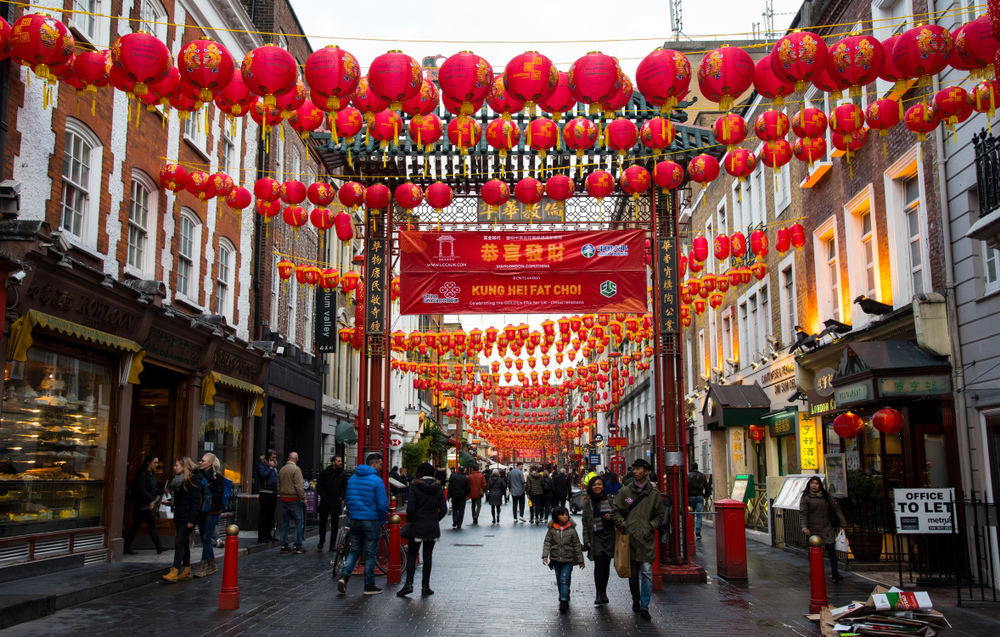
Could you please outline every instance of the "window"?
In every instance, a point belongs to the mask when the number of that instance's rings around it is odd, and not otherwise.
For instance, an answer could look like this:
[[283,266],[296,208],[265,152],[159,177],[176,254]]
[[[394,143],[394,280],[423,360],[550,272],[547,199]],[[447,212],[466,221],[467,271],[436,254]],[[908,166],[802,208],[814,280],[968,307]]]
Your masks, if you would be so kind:
[[97,48],[105,48],[109,45],[109,36],[110,18],[105,15],[110,12],[111,5],[108,0],[73,0],[72,7],[75,12],[71,15],[68,25],[73,31],[74,36]]
[[314,286],[304,286],[304,332],[302,341],[306,352],[312,353],[313,349],[313,320],[315,312],[314,309]]
[[220,169],[230,176],[236,183],[240,183],[240,159],[237,151],[238,147],[236,140],[239,139],[239,127],[243,118],[235,118],[232,126],[227,125],[225,121],[221,127],[222,131],[221,158],[220,157],[221,164]]
[[790,206],[791,192],[790,165],[791,164],[787,163],[781,167],[775,176],[776,185],[775,202],[775,217],[779,216]]
[[748,309],[748,303],[744,300],[739,306],[739,326],[740,336],[739,343],[740,359],[741,363],[749,361],[754,350],[749,349],[749,340],[748,336],[750,327]]
[[298,286],[296,278],[297,277],[293,276],[287,280],[287,295],[286,299],[287,305],[286,313],[287,327],[286,341],[295,343],[296,311]]
[[762,349],[766,343],[765,338],[772,333],[772,319],[770,305],[769,289],[766,284],[761,286],[758,295],[761,311],[761,335],[760,344]]
[[732,183],[732,225],[730,234],[745,227],[743,216],[743,203],[741,195],[740,185],[737,181]]
[[780,303],[782,327],[781,340],[783,344],[790,345],[795,339],[794,327],[797,323],[797,306],[794,271],[794,255],[786,266],[783,262],[780,277]]
[[[824,113],[830,113],[830,103],[827,94],[813,86],[806,90],[806,102],[808,107],[816,108],[820,110]],[[823,156],[814,163],[814,167],[821,162],[831,162],[830,152],[833,148],[831,134],[829,127],[826,127],[826,151]]]
[[141,272],[144,268],[149,248],[149,221],[150,191],[137,179],[133,178],[129,218],[128,244],[127,263]]
[[706,335],[704,330],[699,331],[698,340],[700,369],[701,376],[708,378],[710,375],[710,366],[709,353],[706,341]]
[[[912,10],[911,0],[872,0],[873,35],[881,42],[893,35],[900,34],[910,27],[910,19],[916,12]],[[893,89],[893,83],[877,78],[875,87],[877,96],[882,96]],[[963,0],[968,2],[973,0]]]
[[301,160],[300,155],[297,149],[292,148],[290,155],[290,165],[289,179],[293,179],[302,181],[301,168]]
[[[894,276],[891,282],[892,298],[883,290],[884,299],[880,300],[897,308],[910,304],[914,295],[920,294],[929,288],[929,274],[924,267],[929,257],[925,241],[927,230],[927,212],[923,194],[923,178],[919,144],[914,144],[889,167],[884,173],[887,219],[886,235],[888,246],[888,263],[892,263]],[[876,237],[876,246],[880,243]]]
[[167,15],[165,10],[159,1],[154,0],[143,0],[140,10],[140,25],[139,29],[155,35],[165,41],[167,28],[166,30]]
[[271,312],[269,324],[272,331],[279,332],[278,319],[280,312],[278,303],[279,297],[279,292],[282,282],[278,273],[277,264],[282,259],[276,255],[273,256],[272,272],[271,295]]
[[686,372],[687,388],[689,393],[694,391],[693,357],[692,352],[692,344],[690,339],[686,339]]
[[831,216],[814,234],[814,243],[817,278],[817,307],[820,321],[828,319],[841,320],[841,292],[837,240],[835,226],[836,218]]
[[89,212],[91,177],[92,147],[82,136],[67,130],[65,141],[63,169],[62,217],[61,228],[79,237],[83,236],[85,219]]
[[984,275],[985,291],[988,293],[1000,290],[1000,249],[992,248],[983,241],[984,259]]
[[278,47],[287,51],[288,49],[288,41],[283,31],[279,30],[279,34],[278,35],[275,43]]
[[920,203],[919,184],[917,177],[911,177],[904,182],[904,217],[905,221],[904,228],[908,238],[909,274],[911,278],[913,294],[915,295],[923,293],[923,266],[921,244],[920,219],[919,210]]
[[834,319],[839,321],[840,315],[839,288],[839,271],[837,265],[836,241],[832,237],[824,241],[824,257],[826,261],[827,281],[831,288],[830,302],[831,302],[828,312]]
[[189,141],[191,145],[203,155],[206,153],[207,137],[206,133],[203,129],[204,117],[201,111],[194,113],[186,114],[187,116],[183,121],[183,132],[185,139]]
[[213,313],[225,316],[227,321],[232,319],[232,313],[231,309],[233,258],[235,250],[226,240],[220,239],[217,257],[217,272],[215,289],[216,293],[216,301]]
[[[763,163],[759,162],[751,176],[750,180],[754,187],[755,192],[753,204],[754,223],[758,225],[762,225],[766,223],[767,216],[766,199],[767,190]],[[762,150],[758,148],[757,155]]]
[[748,341],[747,351],[750,358],[747,360],[752,360],[753,354],[760,350],[760,322],[759,301],[757,295],[751,295],[748,300],[749,314],[747,339]]
[[[284,158],[285,153],[284,146],[284,142],[281,134],[278,134],[273,141],[273,146],[275,149],[275,178],[279,183],[283,183],[285,181]],[[282,122],[279,126],[285,126]]]
[[201,236],[201,226],[193,212],[185,209],[181,214],[178,231],[177,293],[196,303],[198,298],[198,289],[197,285]]
[[[845,229],[847,233],[846,249],[848,262],[850,297],[855,298],[861,295],[871,299],[881,301],[880,280],[878,258],[878,235],[872,205],[874,194],[873,186],[869,185],[851,199],[844,207]],[[864,325],[874,318],[861,310],[860,306],[851,304],[852,324],[859,327]]]
[[722,345],[723,351],[723,369],[726,362],[733,360],[733,328],[732,330],[733,317],[730,310],[723,317],[722,321],[723,331],[723,341]]

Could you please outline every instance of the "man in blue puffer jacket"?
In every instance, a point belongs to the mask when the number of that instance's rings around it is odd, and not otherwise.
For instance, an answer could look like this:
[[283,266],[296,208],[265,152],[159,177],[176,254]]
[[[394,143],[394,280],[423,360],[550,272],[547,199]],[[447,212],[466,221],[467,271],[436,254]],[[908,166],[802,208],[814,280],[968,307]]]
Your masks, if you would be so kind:
[[382,525],[386,524],[388,513],[388,501],[384,484],[380,474],[383,465],[382,454],[373,452],[366,458],[366,465],[358,467],[347,483],[345,501],[351,523],[350,532],[351,548],[338,583],[339,594],[345,594],[348,581],[364,548],[365,560],[365,578],[364,595],[376,595],[382,592],[375,584],[374,576],[377,547]]

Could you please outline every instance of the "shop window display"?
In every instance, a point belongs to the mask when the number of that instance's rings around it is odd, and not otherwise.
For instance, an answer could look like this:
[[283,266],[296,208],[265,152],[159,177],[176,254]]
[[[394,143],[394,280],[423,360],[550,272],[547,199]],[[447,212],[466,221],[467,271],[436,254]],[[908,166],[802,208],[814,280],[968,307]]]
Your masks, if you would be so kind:
[[[234,491],[238,492],[241,483],[243,458],[243,402],[231,397],[225,397],[221,392],[215,396],[213,405],[201,405],[201,421],[199,431],[199,459],[206,451],[215,454],[219,459],[223,475],[234,482]],[[235,497],[231,497],[230,502],[235,503]]]
[[100,525],[109,441],[109,425],[113,390],[112,367],[95,361],[95,357],[78,358],[37,348],[29,349],[26,362],[8,362],[5,371],[5,390],[0,433],[0,538]]

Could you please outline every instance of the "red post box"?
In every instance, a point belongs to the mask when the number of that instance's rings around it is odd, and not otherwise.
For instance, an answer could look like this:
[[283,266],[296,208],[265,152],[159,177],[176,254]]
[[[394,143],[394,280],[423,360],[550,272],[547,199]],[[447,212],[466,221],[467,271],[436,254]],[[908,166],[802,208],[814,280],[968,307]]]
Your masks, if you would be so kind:
[[728,499],[714,501],[717,547],[717,556],[718,576],[731,580],[747,580],[747,562],[745,520],[745,504],[741,501]]

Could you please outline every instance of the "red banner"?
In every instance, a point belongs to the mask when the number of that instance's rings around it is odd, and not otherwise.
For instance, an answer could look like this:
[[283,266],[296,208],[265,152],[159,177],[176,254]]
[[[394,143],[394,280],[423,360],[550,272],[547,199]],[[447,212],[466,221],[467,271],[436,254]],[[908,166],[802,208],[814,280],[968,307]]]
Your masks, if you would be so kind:
[[639,230],[599,232],[475,232],[441,233],[402,231],[399,236],[401,252],[401,314],[459,314],[585,312],[607,313],[618,312],[643,313],[647,311],[646,294],[647,280],[644,232]]

